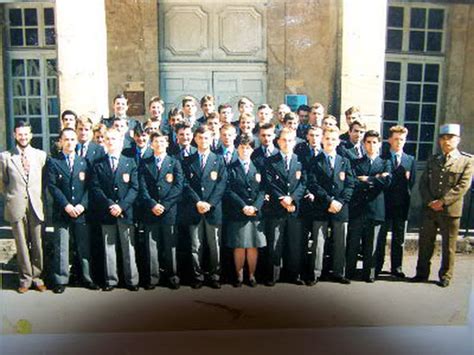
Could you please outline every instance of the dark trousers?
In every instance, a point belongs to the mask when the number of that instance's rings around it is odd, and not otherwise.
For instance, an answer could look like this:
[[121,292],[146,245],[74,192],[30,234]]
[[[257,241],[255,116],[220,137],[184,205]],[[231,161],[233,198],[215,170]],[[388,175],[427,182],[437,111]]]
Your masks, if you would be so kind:
[[407,222],[404,218],[399,217],[395,217],[385,221],[381,226],[378,236],[376,255],[376,273],[378,274],[382,271],[385,259],[385,255],[387,234],[390,229],[392,231],[391,248],[391,272],[402,272],[402,266],[403,252]]
[[373,220],[364,214],[356,218],[350,219],[348,227],[348,234],[346,258],[346,277],[353,278],[355,274],[357,264],[358,254],[361,242],[362,242],[363,263],[363,278],[375,278],[375,259],[377,244],[377,238],[382,222]]
[[296,278],[300,276],[303,270],[303,253],[306,241],[303,237],[302,225],[302,221],[298,218],[289,215],[288,217],[276,219],[271,219],[267,221],[267,248],[266,259],[267,279],[274,282],[279,281],[282,264],[282,260],[284,248],[286,248],[288,258],[285,267],[291,278]]
[[428,278],[430,273],[431,261],[434,249],[437,231],[439,230],[442,237],[442,253],[441,266],[439,270],[439,278],[450,280],[453,276],[456,247],[456,243],[459,229],[460,221],[460,217],[451,217],[443,215],[442,212],[437,212],[425,210],[419,237],[419,247],[417,269],[417,276]]
[[158,285],[160,278],[160,261],[167,276],[170,281],[179,282],[179,279],[177,275],[177,259],[176,254],[177,240],[176,225],[154,224],[147,224],[145,227],[144,241],[146,260],[147,276],[149,277],[148,284],[151,285]]
[[204,274],[203,261],[204,251],[207,246],[209,253],[208,271],[210,278],[215,281],[219,281],[220,277],[220,249],[221,229],[221,225],[210,225],[203,217],[199,223],[199,224],[189,226],[189,230],[191,241],[191,250],[192,258],[193,276],[194,280],[200,281],[204,281]]

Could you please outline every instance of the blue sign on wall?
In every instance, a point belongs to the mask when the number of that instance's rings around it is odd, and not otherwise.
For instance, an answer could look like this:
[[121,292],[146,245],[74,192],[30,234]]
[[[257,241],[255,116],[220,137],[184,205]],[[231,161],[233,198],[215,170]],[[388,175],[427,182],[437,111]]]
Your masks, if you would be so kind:
[[285,95],[285,103],[290,107],[293,112],[296,112],[297,108],[301,105],[307,105],[308,100],[307,99],[307,95],[297,94],[287,94],[289,95]]

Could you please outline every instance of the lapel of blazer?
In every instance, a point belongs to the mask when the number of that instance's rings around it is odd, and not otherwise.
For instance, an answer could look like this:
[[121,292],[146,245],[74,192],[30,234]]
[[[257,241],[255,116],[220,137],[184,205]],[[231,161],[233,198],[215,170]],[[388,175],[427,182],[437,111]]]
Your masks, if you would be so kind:
[[333,173],[335,174],[340,172],[341,170],[342,172],[342,168],[343,162],[342,157],[336,154],[335,159],[334,169]]
[[166,155],[161,165],[161,168],[158,176],[160,180],[168,174],[172,168],[172,166],[170,158],[168,155]]
[[332,177],[332,173],[328,162],[325,154],[323,152],[316,157],[316,161],[319,166],[320,166],[322,171],[329,177]]
[[146,167],[149,171],[154,179],[157,180],[158,178],[158,174],[156,162],[156,158],[153,156],[148,158],[147,159],[145,165]]
[[214,153],[210,152],[207,158],[206,163],[206,164],[202,173],[203,177],[211,173],[209,172],[213,169],[215,160],[216,160],[216,157]]
[[[60,159],[58,159],[58,163],[57,165],[64,175],[70,177],[71,175],[71,174],[66,158],[62,152],[58,154],[60,154]],[[76,167],[77,163],[77,155],[74,162],[73,171]]]
[[275,161],[274,168],[276,171],[277,175],[288,177],[288,173],[286,170],[285,163],[282,155],[280,154],[275,154],[274,157],[275,157]]
[[191,173],[200,177],[202,176],[202,172],[200,166],[200,162],[199,155],[196,151],[195,153],[189,156],[190,161],[189,165],[190,167]]

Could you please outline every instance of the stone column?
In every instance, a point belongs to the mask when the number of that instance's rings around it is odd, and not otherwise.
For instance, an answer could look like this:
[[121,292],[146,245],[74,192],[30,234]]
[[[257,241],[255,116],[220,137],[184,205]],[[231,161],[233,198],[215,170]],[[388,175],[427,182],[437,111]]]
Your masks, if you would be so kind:
[[380,130],[380,124],[382,111],[386,28],[387,6],[387,0],[374,1],[370,0],[342,0],[342,24],[341,87],[341,117],[342,131],[346,128],[344,112],[348,107],[359,105],[363,115],[367,120],[370,129]]
[[58,56],[58,68],[60,103],[61,110],[71,109],[80,114],[90,114],[95,121],[99,120],[101,116],[108,116],[108,82],[107,59],[107,39],[105,9],[104,0],[83,0],[79,1],[61,0],[56,0],[56,21]]

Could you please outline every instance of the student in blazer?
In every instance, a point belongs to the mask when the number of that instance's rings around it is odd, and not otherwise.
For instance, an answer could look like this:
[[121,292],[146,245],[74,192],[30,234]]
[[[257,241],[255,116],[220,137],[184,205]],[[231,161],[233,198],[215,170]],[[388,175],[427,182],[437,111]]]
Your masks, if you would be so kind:
[[222,199],[226,188],[227,172],[223,158],[210,151],[211,131],[205,126],[201,126],[195,131],[194,138],[198,148],[198,152],[184,159],[182,164],[185,177],[184,207],[182,214],[181,222],[188,225],[191,238],[191,247],[193,270],[193,288],[201,288],[204,281],[203,258],[204,247],[209,248],[209,266],[210,286],[214,288],[220,288],[220,247],[222,216]]
[[80,267],[81,277],[85,286],[91,289],[98,289],[91,277],[91,258],[89,226],[86,222],[85,214],[89,204],[89,180],[90,170],[86,159],[75,154],[75,147],[77,143],[77,135],[73,129],[68,128],[61,130],[60,137],[62,153],[48,159],[47,163],[49,191],[53,199],[53,213],[52,217],[54,227],[52,272],[53,270],[54,293],[63,293],[69,281],[69,245],[73,238]]
[[[176,256],[177,238],[176,228],[177,220],[177,210],[178,202],[182,197],[184,178],[179,160],[166,154],[168,143],[167,136],[159,132],[153,132],[150,139],[154,155],[143,160],[139,168],[140,190],[140,201],[143,205],[143,221],[145,225],[145,244],[148,273],[150,277],[144,288],[152,289],[157,285],[160,279],[160,264],[162,264],[170,286],[173,290],[179,288],[180,282],[177,272],[177,260]],[[159,258],[161,253],[163,259]]]
[[340,133],[338,129],[332,127],[324,130],[323,139],[323,151],[312,160],[311,169],[308,173],[308,190],[314,197],[314,201],[311,205],[312,229],[312,257],[309,264],[312,274],[307,281],[307,285],[314,285],[322,275],[325,242],[329,235],[329,227],[333,241],[332,256],[332,262],[333,280],[345,284],[351,283],[345,276],[345,262],[347,227],[349,216],[348,206],[351,199],[354,187],[353,174],[349,159],[342,157],[335,152],[340,141],[339,137]]
[[380,133],[370,130],[365,133],[363,140],[365,149],[367,153],[364,157],[353,162],[353,170],[356,182],[354,191],[349,208],[349,232],[347,246],[347,265],[346,274],[348,278],[353,278],[355,273],[358,253],[360,249],[360,244],[362,241],[363,263],[363,279],[371,283],[375,281],[375,263],[376,241],[381,225],[385,219],[385,214],[384,191],[391,182],[390,165],[378,155],[381,142]]
[[107,149],[107,155],[97,161],[92,168],[91,187],[93,202],[97,207],[97,217],[102,225],[102,236],[105,253],[105,284],[104,291],[111,291],[118,283],[118,278],[115,245],[119,239],[122,254],[125,283],[128,289],[132,291],[138,291],[138,274],[135,256],[135,232],[133,224],[133,206],[138,194],[138,181],[137,168],[134,159],[121,155],[121,141],[120,132],[110,128],[106,133],[105,138]]
[[296,136],[295,131],[287,128],[283,128],[278,139],[278,143],[280,147],[280,153],[266,159],[263,173],[265,186],[269,199],[267,213],[268,232],[267,237],[268,252],[267,267],[267,285],[273,286],[280,276],[281,263],[285,243],[288,249],[288,261],[287,268],[291,281],[298,285],[304,284],[300,277],[303,270],[303,256],[304,244],[301,219],[299,215],[300,203],[306,190],[306,179],[302,164],[298,161],[298,157],[293,152]]

